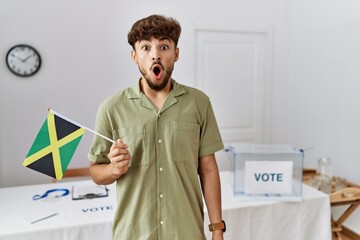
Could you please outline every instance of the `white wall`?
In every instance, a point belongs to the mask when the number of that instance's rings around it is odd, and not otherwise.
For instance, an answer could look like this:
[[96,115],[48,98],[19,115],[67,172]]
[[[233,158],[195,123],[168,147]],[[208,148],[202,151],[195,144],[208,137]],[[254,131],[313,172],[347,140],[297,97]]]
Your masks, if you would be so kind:
[[[358,1],[312,0],[297,1],[285,0],[270,1],[266,0],[176,1],[82,0],[0,0],[0,7],[0,92],[0,187],[49,182],[49,178],[26,168],[21,164],[46,116],[46,108],[50,106],[59,112],[91,128],[94,124],[95,114],[100,101],[118,90],[135,83],[139,76],[137,67],[130,62],[130,49],[126,40],[127,32],[135,20],[153,13],[160,13],[177,18],[182,23],[183,31],[180,41],[180,59],[175,68],[174,78],[185,84],[195,85],[194,32],[195,28],[229,28],[241,30],[245,28],[272,28],[274,33],[271,129],[271,140],[275,143],[289,143],[299,147],[316,146],[306,153],[305,166],[316,167],[316,159],[323,156],[333,157],[333,170],[336,175],[345,176],[351,181],[360,183],[360,146],[360,93],[359,69],[360,47],[360,5]],[[25,79],[14,76],[7,69],[4,61],[7,50],[17,43],[27,43],[37,48],[42,57],[43,63],[41,69],[35,76]],[[88,131],[75,154],[72,165],[87,165],[87,153],[92,137]],[[360,230],[358,210],[349,225]],[[228,83],[219,82],[219,87],[231,85],[231,78]]]
[[[360,184],[360,80],[360,70],[359,66],[360,58],[360,2],[355,0],[338,1],[332,0],[306,0],[304,1],[292,1],[285,6],[282,36],[278,38],[280,47],[286,47],[279,53],[275,68],[276,74],[274,78],[279,82],[278,91],[282,90],[284,94],[274,93],[273,116],[273,142],[280,142],[287,141],[296,146],[305,147],[315,147],[305,153],[305,166],[316,168],[318,158],[324,156],[332,157],[332,168],[335,175],[342,176],[355,183]],[[345,222],[349,227],[360,233],[360,211],[358,210]]]
[[[33,0],[0,1],[0,53],[4,59],[8,49],[18,43],[27,43],[37,48],[42,58],[42,67],[36,75],[25,79],[14,76],[7,69],[4,61],[0,64],[1,92],[1,137],[0,141],[1,173],[0,186],[9,186],[45,182],[50,181],[47,177],[23,167],[21,164],[46,116],[46,108],[51,107],[58,112],[88,127],[93,128],[96,111],[101,100],[119,90],[135,83],[139,76],[137,68],[130,60],[130,47],[127,43],[127,34],[134,21],[154,13],[159,13],[175,17],[181,22],[183,30],[179,45],[180,49],[180,58],[175,69],[174,76],[179,82],[195,86],[194,51],[194,36],[196,28],[232,28],[274,26],[275,5],[265,0],[255,1],[239,1],[227,0],[222,2],[196,1],[171,2],[158,0],[150,3],[146,1],[109,1],[67,0],[63,1]],[[77,151],[71,164],[76,165],[87,165],[87,152],[92,139],[91,133],[87,132]]]
[[360,9],[360,1],[320,1],[295,1],[291,9],[291,28],[289,32],[291,44],[290,69],[291,67],[288,110],[288,139],[295,144],[306,146],[314,146],[314,149],[308,152],[310,164],[315,166],[315,158],[322,156],[333,157],[333,169],[336,175],[347,176],[351,181],[360,183],[360,123],[360,80],[360,70],[358,66],[360,58],[360,17],[358,13]]

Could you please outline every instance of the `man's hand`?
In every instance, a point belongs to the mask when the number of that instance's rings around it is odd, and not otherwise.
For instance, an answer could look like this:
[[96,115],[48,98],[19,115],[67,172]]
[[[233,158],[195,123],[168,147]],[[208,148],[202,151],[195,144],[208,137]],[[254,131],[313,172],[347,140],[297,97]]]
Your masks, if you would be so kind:
[[109,160],[110,160],[113,167],[113,174],[118,175],[119,177],[127,172],[130,163],[131,157],[130,153],[128,150],[128,145],[124,143],[123,143],[121,139],[118,139],[111,147],[108,156]]
[[223,235],[223,231],[221,230],[217,230],[213,232],[212,236],[212,240],[222,240],[224,239]]

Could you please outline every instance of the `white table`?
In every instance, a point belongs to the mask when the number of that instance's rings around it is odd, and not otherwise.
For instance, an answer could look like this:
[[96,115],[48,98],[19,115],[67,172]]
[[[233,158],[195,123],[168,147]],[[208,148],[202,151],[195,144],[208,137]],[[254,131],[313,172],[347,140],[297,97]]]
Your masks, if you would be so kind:
[[[66,196],[55,198],[56,193],[60,195],[64,192],[53,193],[50,197],[34,201],[32,197],[37,194],[43,194],[48,190],[58,188],[65,188],[71,190],[73,185],[79,185],[85,182],[92,184],[91,180],[72,182],[62,182],[38,185],[4,188],[0,189],[0,240],[25,240],[29,239],[34,240],[88,240],[111,239],[111,226],[116,207],[115,190],[115,184],[108,186],[109,190],[109,197],[80,200],[71,200],[71,193]],[[49,209],[59,214],[41,221],[31,224],[26,219],[30,216],[37,216],[37,213]]]
[[[37,194],[42,194],[52,188],[66,188],[71,190],[72,185],[76,185],[83,182],[61,182],[53,184],[48,184],[6,188],[0,189],[0,240],[24,240],[28,239],[35,240],[99,240],[111,240],[111,226],[116,206],[115,193],[115,185],[109,185],[109,197],[83,200],[71,200],[71,195],[56,198],[50,197],[34,201],[32,197]],[[296,240],[331,240],[330,214],[330,205],[328,196],[305,185],[303,187],[303,201],[294,203],[276,202],[244,202],[233,196],[231,186],[232,174],[228,172],[221,172],[222,186],[223,217],[227,224],[227,231],[224,238],[230,240],[234,239],[247,240],[273,240],[285,240],[289,239]],[[30,214],[35,215],[44,209],[49,209],[59,214],[42,221],[31,224],[24,220]],[[205,232],[209,240],[211,235],[207,229],[207,213],[205,213]]]
[[[223,217],[226,221],[227,226],[227,230],[224,236],[226,240],[233,240],[237,239],[242,240],[331,240],[331,209],[329,196],[312,188],[307,185],[303,184],[302,189],[303,200],[299,202],[257,201],[250,202],[241,200],[233,195],[232,183],[233,179],[233,174],[229,172],[221,172],[222,194]],[[207,234],[208,239],[211,239],[209,234]],[[207,218],[205,218],[207,225],[208,223]]]

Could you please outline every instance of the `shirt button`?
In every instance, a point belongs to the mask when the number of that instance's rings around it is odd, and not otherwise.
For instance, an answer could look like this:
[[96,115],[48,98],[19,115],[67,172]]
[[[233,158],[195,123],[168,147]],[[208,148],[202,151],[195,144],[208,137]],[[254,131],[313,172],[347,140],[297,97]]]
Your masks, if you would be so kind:
[[160,138],[158,141],[159,144],[163,142],[162,141]]
[[163,198],[165,196],[162,194],[160,194],[160,198]]
[[160,166],[159,171],[162,172],[163,170],[162,166],[161,168]]
[[164,225],[164,221],[160,221],[161,226],[163,223]]

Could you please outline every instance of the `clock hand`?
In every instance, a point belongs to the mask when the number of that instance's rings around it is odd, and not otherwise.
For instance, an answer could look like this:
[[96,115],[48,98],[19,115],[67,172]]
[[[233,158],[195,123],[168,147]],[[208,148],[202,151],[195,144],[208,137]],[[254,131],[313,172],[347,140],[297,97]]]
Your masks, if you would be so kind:
[[22,62],[25,62],[32,56],[31,55],[27,56],[24,60],[23,58]]
[[21,61],[24,62],[24,59],[21,58],[16,55],[15,56],[16,58]]

